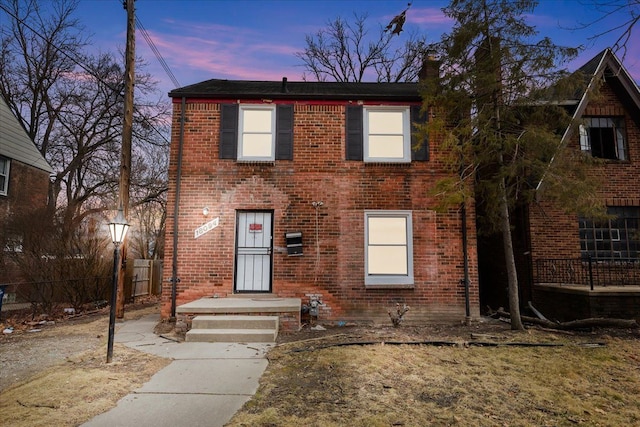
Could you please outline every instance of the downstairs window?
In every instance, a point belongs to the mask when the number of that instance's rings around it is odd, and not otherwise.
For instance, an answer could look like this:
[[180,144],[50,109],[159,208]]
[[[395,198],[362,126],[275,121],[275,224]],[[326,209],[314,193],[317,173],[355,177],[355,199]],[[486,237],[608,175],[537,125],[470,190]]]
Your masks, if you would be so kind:
[[595,221],[583,218],[579,219],[581,254],[584,259],[590,256],[594,260],[606,261],[611,260],[624,260],[637,259],[640,246],[639,221],[640,217],[640,207],[608,207],[606,212],[616,218],[604,221]]
[[365,211],[365,286],[381,286],[414,285],[413,266],[412,227],[411,211]]

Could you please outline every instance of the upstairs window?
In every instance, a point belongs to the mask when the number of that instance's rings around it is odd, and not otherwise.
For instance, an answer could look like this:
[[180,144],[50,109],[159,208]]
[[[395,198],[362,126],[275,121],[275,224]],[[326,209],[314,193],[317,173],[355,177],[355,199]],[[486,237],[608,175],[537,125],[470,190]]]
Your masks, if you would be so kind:
[[277,105],[221,104],[220,146],[220,159],[235,159],[241,162],[268,162],[276,160],[293,160],[293,105]]
[[382,108],[374,108],[364,107],[364,162],[395,162],[406,163],[411,161],[410,140],[411,138],[410,133],[409,108],[394,108],[390,107]]
[[0,156],[0,195],[7,195],[8,191],[9,173],[10,163],[9,159]]
[[581,251],[583,258],[589,256],[595,260],[626,260],[637,259],[640,246],[640,236],[639,231],[640,207],[608,207],[606,212],[615,218],[605,221],[595,221],[583,218],[579,220]]
[[275,160],[275,106],[240,106],[239,123],[239,129],[238,160],[263,161],[270,161]]
[[595,158],[599,158],[613,160],[627,160],[625,138],[625,134],[624,119],[619,117],[585,117],[585,123],[580,125],[580,141],[581,151],[588,152]]
[[375,163],[408,163],[412,161],[429,161],[429,145],[426,139],[419,141],[414,132],[414,123],[422,123],[426,121],[425,115],[420,112],[420,107],[416,106],[411,107],[379,106],[372,107],[366,106],[346,106],[346,159]]

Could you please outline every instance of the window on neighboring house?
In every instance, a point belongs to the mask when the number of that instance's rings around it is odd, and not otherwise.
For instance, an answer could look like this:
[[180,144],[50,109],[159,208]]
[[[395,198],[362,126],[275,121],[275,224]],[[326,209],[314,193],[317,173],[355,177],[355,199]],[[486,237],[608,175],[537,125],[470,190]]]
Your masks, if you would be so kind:
[[413,272],[412,223],[411,211],[365,211],[365,286],[378,286],[413,285],[414,281]]
[[429,147],[427,139],[418,142],[415,132],[415,123],[422,123],[426,121],[425,115],[421,113],[419,106],[407,107],[377,106],[347,106],[346,111],[346,159],[375,163],[408,163],[412,161],[429,161]]
[[220,159],[235,159],[239,161],[256,161],[293,160],[293,105],[279,105],[221,104]]
[[586,117],[583,124],[579,126],[581,150],[590,153],[593,157],[605,159],[620,160],[627,160],[625,140],[625,134],[624,119],[620,117]]
[[4,249],[5,252],[14,253],[23,253],[23,239],[21,235],[11,234],[6,239]]
[[0,195],[7,195],[8,191],[9,175],[10,162],[8,158],[0,157]]
[[595,260],[622,260],[637,259],[640,246],[640,236],[639,231],[640,207],[607,207],[607,213],[615,218],[604,221],[595,221],[584,218],[579,219],[581,251],[583,257],[591,256]]

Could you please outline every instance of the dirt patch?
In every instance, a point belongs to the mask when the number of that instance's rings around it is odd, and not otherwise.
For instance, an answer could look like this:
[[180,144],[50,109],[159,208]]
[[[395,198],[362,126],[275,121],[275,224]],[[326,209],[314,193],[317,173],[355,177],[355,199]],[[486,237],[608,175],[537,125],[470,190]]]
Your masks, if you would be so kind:
[[[39,316],[33,317],[29,310],[3,313],[3,320],[0,324],[0,331],[10,328],[14,331],[8,335],[0,332],[0,391],[15,383],[22,381],[47,368],[63,362],[74,355],[103,348],[106,356],[106,341],[108,333],[108,323],[109,309],[105,308],[75,316],[66,316],[60,311],[50,316]],[[158,305],[155,300],[148,300],[127,308],[125,312],[125,320],[141,317],[145,315],[159,312]]]
[[640,404],[636,396],[640,392],[639,337],[637,330],[582,332],[570,334],[531,329],[525,332],[512,332],[506,324],[490,321],[469,327],[457,325],[435,325],[420,327],[372,327],[328,328],[323,331],[307,331],[282,336],[279,345],[269,352],[269,364],[257,393],[231,421],[230,426],[426,426],[558,426],[569,425],[612,426],[640,424]]
[[[170,360],[146,354],[115,343],[113,362],[106,365],[106,342],[108,331],[108,310],[102,310],[85,315],[71,318],[60,317],[34,326],[29,313],[11,313],[1,326],[14,325],[14,333],[4,334],[0,339],[0,425],[23,426],[76,426],[113,407],[118,400],[150,379],[153,374],[168,364]],[[126,309],[124,319],[131,319],[158,312],[157,302],[148,301]]]

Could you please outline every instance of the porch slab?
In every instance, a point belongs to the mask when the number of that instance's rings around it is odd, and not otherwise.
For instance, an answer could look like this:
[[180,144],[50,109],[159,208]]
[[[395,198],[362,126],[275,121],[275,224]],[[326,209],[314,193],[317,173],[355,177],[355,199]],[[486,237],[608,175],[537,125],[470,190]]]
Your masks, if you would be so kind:
[[565,285],[542,283],[533,285],[533,302],[536,308],[550,319],[561,321],[600,317],[630,319],[640,319],[640,286],[617,286],[595,287],[592,291],[589,286]]
[[270,313],[293,312],[300,312],[301,308],[301,299],[297,298],[259,297],[246,297],[206,298],[202,298],[176,307],[176,313],[183,314],[212,314],[241,313]]
[[201,315],[221,316],[278,316],[279,330],[290,331],[300,330],[302,302],[300,298],[286,298],[274,296],[270,294],[243,294],[242,297],[230,297],[220,298],[206,297],[186,303],[176,307],[176,312],[179,318],[186,323],[188,329],[191,329],[193,319]]

